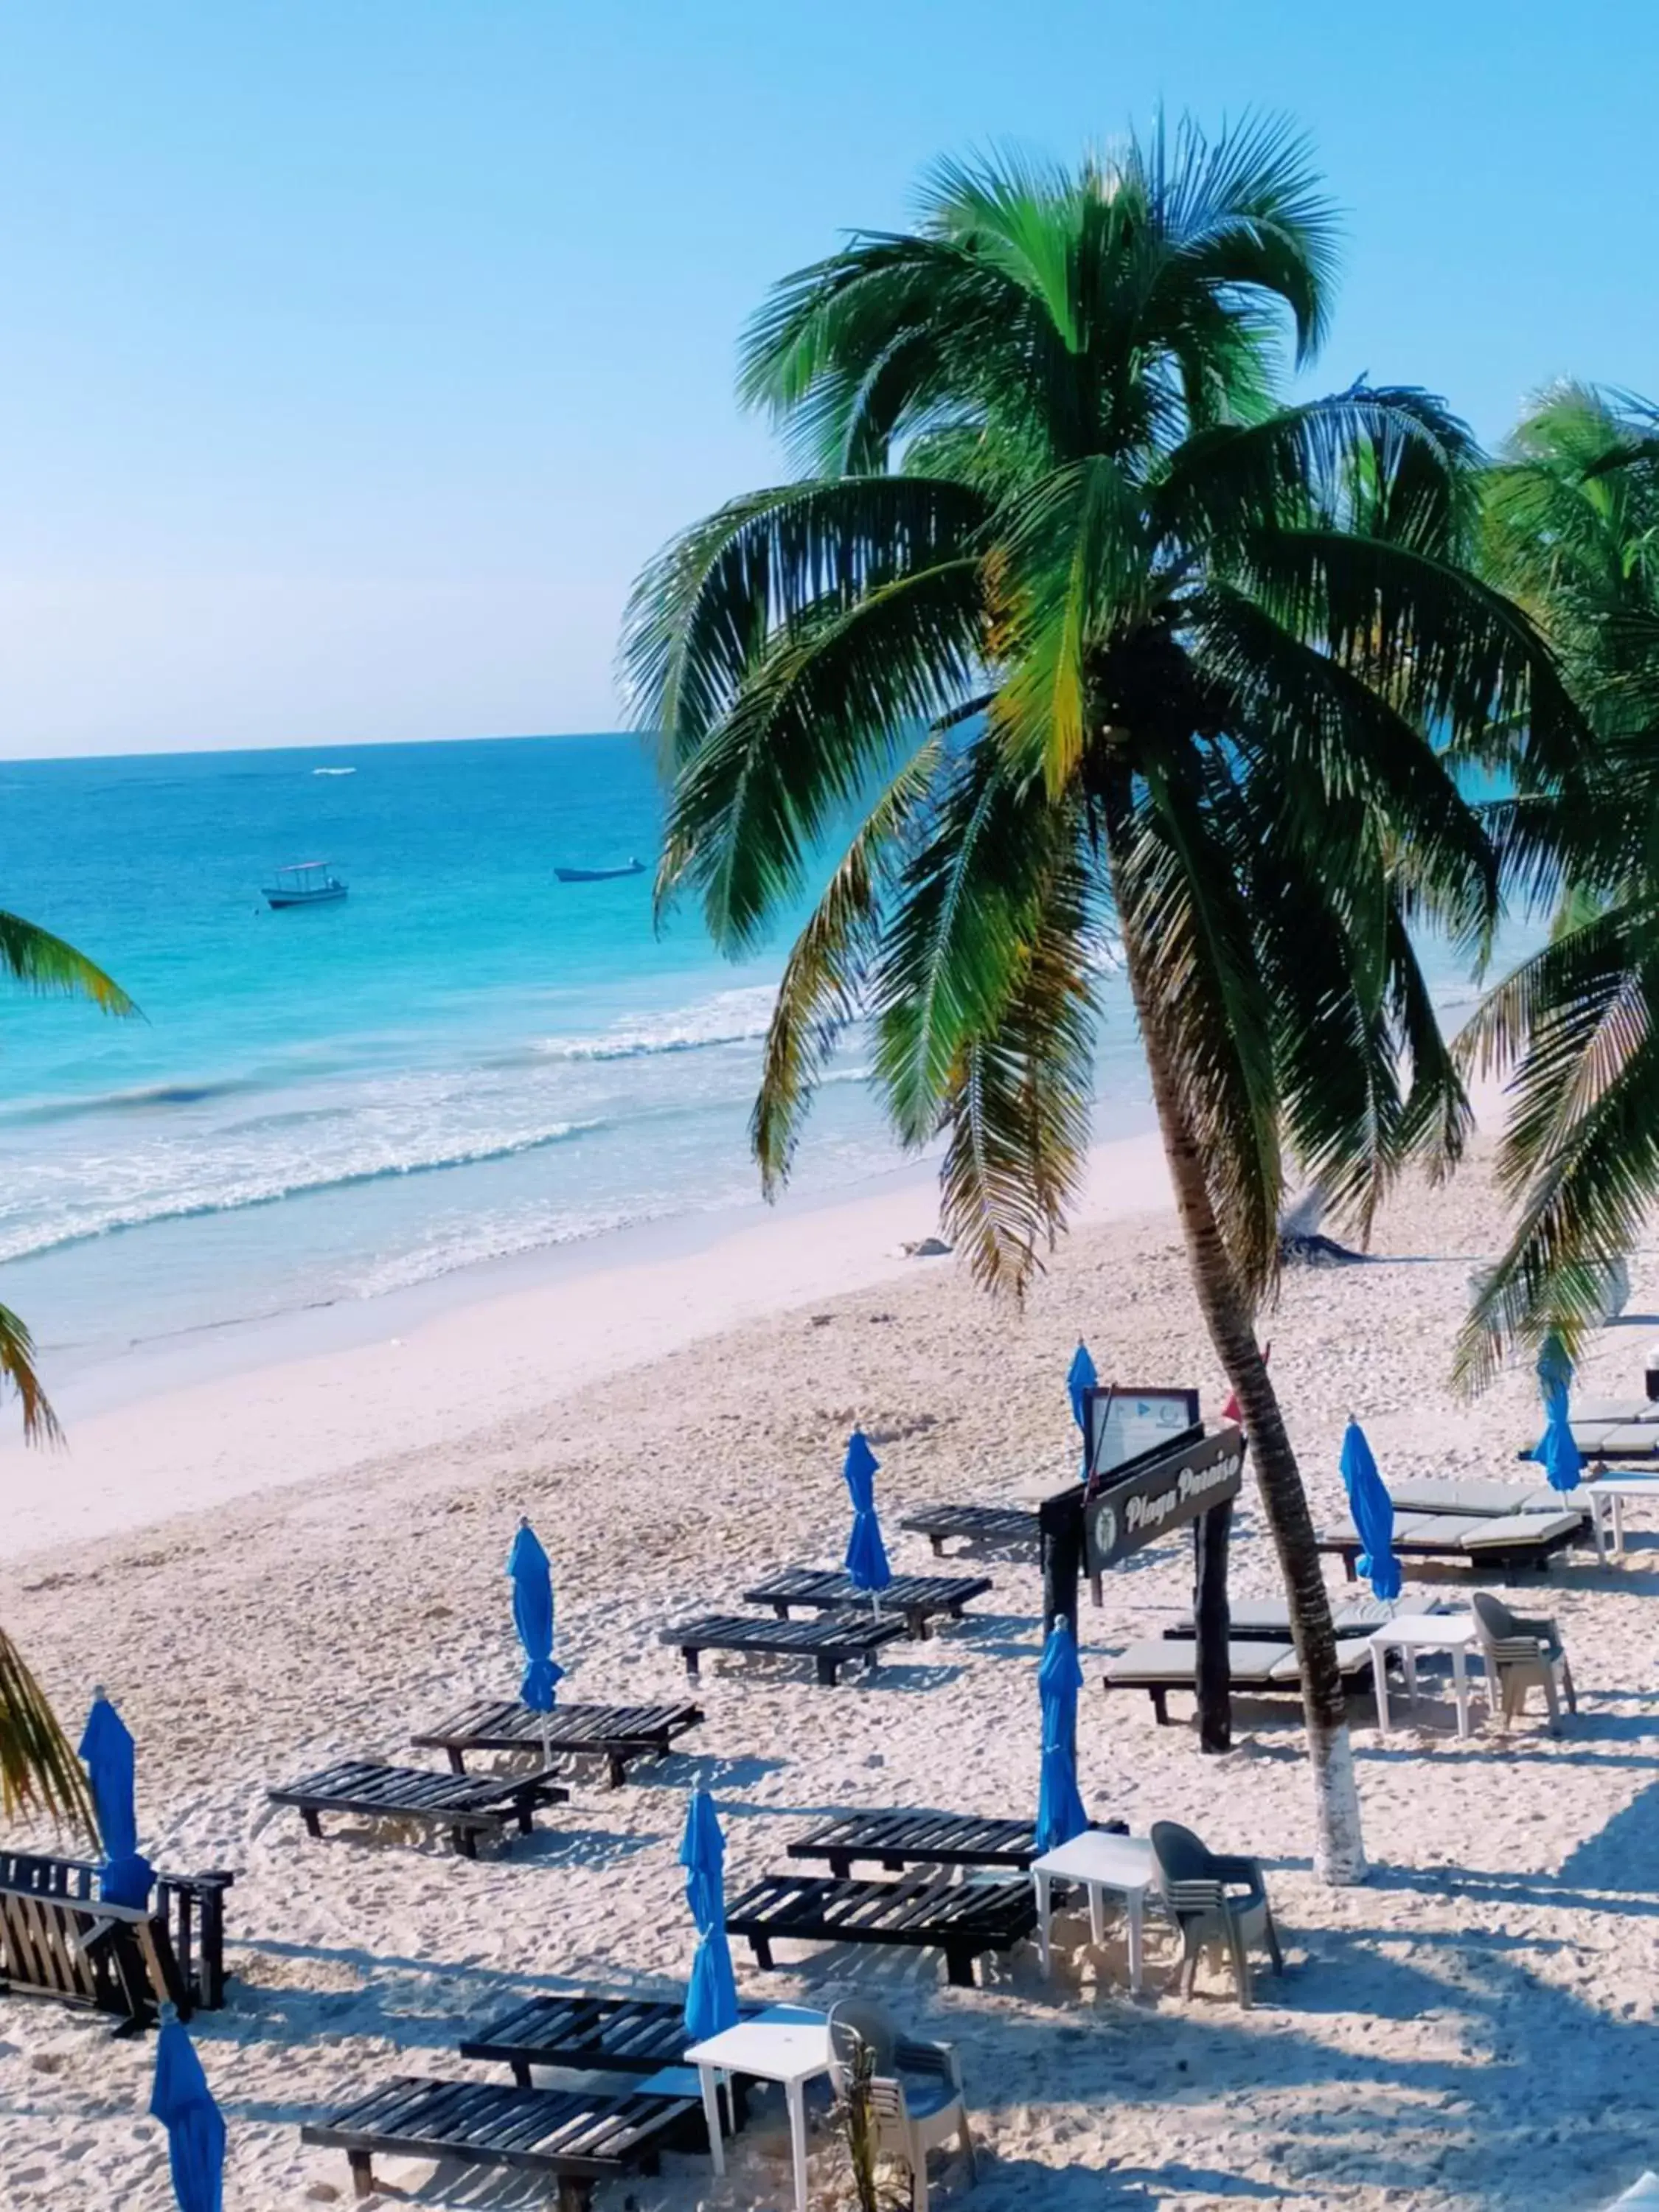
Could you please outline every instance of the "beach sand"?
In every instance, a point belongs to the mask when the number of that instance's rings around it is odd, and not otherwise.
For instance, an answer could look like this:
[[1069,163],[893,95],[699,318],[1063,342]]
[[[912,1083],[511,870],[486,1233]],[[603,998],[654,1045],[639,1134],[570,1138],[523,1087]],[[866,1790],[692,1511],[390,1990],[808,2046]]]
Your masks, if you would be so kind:
[[[164,1868],[230,1868],[231,2003],[194,2031],[230,2129],[226,2206],[244,2212],[350,2199],[343,2154],[301,2148],[300,2123],[392,2072],[468,2073],[450,2054],[459,2033],[524,1996],[581,1984],[641,1990],[682,1983],[693,1948],[676,1855],[689,1783],[708,1784],[727,1833],[727,1893],[776,1865],[803,1821],[839,1808],[909,1804],[1024,1816],[1036,1796],[1040,1585],[1033,1561],[1000,1558],[975,1618],[832,1692],[788,1663],[708,1658],[688,1753],[611,1790],[589,1774],[534,1842],[472,1863],[403,1838],[312,1842],[264,1789],[346,1753],[404,1757],[410,1732],[477,1694],[511,1695],[518,1674],[502,1566],[518,1515],[532,1515],[555,1561],[566,1698],[636,1701],[682,1695],[684,1677],[657,1629],[778,1565],[837,1562],[848,1519],[840,1468],[848,1430],[862,1422],[882,1462],[877,1492],[899,1571],[933,1564],[899,1516],[933,1498],[995,1499],[1073,1468],[1064,1371],[1083,1333],[1106,1380],[1200,1382],[1212,1413],[1225,1394],[1195,1310],[1154,1149],[1103,1154],[1094,1208],[1019,1310],[986,1300],[953,1260],[898,1261],[895,1243],[932,1225],[915,1187],[796,1224],[771,1250],[719,1241],[675,1272],[477,1306],[408,1342],[216,1381],[108,1416],[64,1467],[38,1460],[9,1514],[0,1611],[68,1717],[105,1683],[137,1734],[143,1843]],[[1237,1704],[1231,1755],[1200,1757],[1181,1698],[1162,1729],[1144,1696],[1102,1692],[1103,1656],[1170,1620],[1189,1598],[1190,1551],[1179,1537],[1140,1555],[1082,1615],[1081,1786],[1096,1815],[1188,1821],[1217,1848],[1261,1855],[1289,1959],[1246,2014],[1212,1968],[1181,1999],[1169,1935],[1151,1921],[1146,1996],[1130,1999],[1118,1923],[1097,1954],[1083,1919],[1062,1918],[1049,1984],[1028,1946],[954,1990],[934,1954],[799,1948],[763,1976],[734,1943],[744,1994],[823,2004],[848,1990],[878,1991],[915,2029],[958,2044],[982,2158],[978,2185],[936,2163],[935,2201],[1001,2212],[1164,2206],[1590,2208],[1659,2160],[1659,2090],[1651,2061],[1659,1946],[1659,1532],[1638,1512],[1630,1556],[1602,1571],[1578,1552],[1520,1601],[1561,1620],[1582,1708],[1559,1741],[1535,1722],[1458,1741],[1443,1686],[1380,1738],[1368,1700],[1355,1704],[1355,1750],[1374,1875],[1363,1888],[1326,1890],[1310,1877],[1309,1786],[1294,1705]],[[1263,1334],[1318,1515],[1335,1511],[1342,1424],[1358,1415],[1388,1474],[1504,1474],[1540,1424],[1531,1374],[1511,1374],[1475,1407],[1453,1398],[1445,1376],[1470,1268],[1496,1247],[1498,1215],[1478,1160],[1449,1191],[1402,1190],[1379,1227],[1376,1265],[1291,1273]],[[170,2202],[163,2136],[145,2115],[154,2045],[45,2004],[0,1998],[0,2200],[60,2212],[161,2212]],[[600,2212],[694,2212],[790,2202],[785,2132],[765,2101],[721,2184],[694,2157],[598,2198]],[[1642,1253],[1626,1323],[1604,1332],[1585,1380],[1596,1391],[1636,1389],[1659,1297],[1659,1257]],[[531,2201],[517,2185],[388,2160],[389,2201],[498,2205]],[[1235,1525],[1234,1595],[1273,1591],[1273,1555],[1248,1490]],[[848,2203],[844,2154],[825,2127],[813,2136],[814,2203]]]

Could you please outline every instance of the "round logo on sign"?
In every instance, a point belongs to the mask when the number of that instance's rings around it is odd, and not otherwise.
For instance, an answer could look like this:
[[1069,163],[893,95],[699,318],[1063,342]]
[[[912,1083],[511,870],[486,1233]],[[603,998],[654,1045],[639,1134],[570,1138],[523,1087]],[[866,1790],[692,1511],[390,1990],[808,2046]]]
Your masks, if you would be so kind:
[[1112,1506],[1105,1505],[1099,1509],[1095,1525],[1095,1542],[1097,1552],[1103,1559],[1109,1558],[1116,1547],[1118,1532],[1116,1515]]

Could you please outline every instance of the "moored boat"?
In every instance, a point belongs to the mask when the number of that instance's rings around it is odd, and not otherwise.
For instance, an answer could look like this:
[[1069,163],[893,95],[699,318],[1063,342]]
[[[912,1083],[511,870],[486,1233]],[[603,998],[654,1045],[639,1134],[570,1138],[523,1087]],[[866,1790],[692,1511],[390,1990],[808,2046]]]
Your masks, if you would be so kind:
[[263,887],[264,895],[273,909],[343,901],[348,895],[348,884],[331,873],[327,861],[310,861],[282,866],[275,871],[275,882]]
[[645,863],[633,857],[625,866],[596,869],[561,866],[555,867],[556,879],[563,883],[592,883],[635,876],[644,872]]

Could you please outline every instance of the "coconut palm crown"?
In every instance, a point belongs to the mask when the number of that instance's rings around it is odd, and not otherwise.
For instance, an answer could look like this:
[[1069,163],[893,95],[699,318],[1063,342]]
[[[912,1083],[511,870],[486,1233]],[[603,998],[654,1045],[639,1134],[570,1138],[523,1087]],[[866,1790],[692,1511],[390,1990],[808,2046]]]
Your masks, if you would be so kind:
[[1565,384],[1541,397],[1486,481],[1483,546],[1489,573],[1531,610],[1558,648],[1570,684],[1596,732],[1587,770],[1565,789],[1524,796],[1496,809],[1500,840],[1523,893],[1551,911],[1549,940],[1490,993],[1460,1044],[1483,1072],[1510,1077],[1513,1103],[1498,1159],[1501,1182],[1516,1207],[1511,1242],[1483,1284],[1459,1348],[1460,1368],[1471,1382],[1487,1380],[1507,1353],[1557,1329],[1571,1346],[1603,1316],[1608,1263],[1630,1251],[1659,1192],[1659,408],[1636,398]]
[[1441,403],[1416,389],[1366,387],[1286,404],[1283,372],[1316,355],[1330,313],[1336,225],[1303,142],[1281,124],[1256,120],[1211,141],[1188,123],[1066,169],[1007,155],[937,167],[908,232],[865,234],[778,286],[744,338],[741,393],[774,417],[800,475],[731,502],[674,542],[641,578],[627,617],[623,662],[641,723],[658,732],[672,789],[658,895],[695,895],[718,942],[741,951],[820,878],[824,843],[854,824],[787,964],[768,1038],[752,1137],[767,1188],[787,1175],[813,1084],[848,1021],[871,1018],[877,1082],[906,1144],[944,1138],[943,1216],[985,1282],[1019,1288],[1066,1216],[1086,1155],[1102,944],[1121,943],[1200,1304],[1243,1413],[1291,1595],[1320,1790],[1319,1860],[1338,1876],[1364,1870],[1333,1641],[1306,1503],[1252,1323],[1276,1276],[1279,1205],[1294,1163],[1364,1227],[1388,1180],[1413,1152],[1443,1168],[1463,1143],[1468,1105],[1433,1017],[1409,925],[1430,916],[1477,945],[1498,912],[1495,856],[1448,756],[1508,738],[1522,787],[1545,783],[1572,750],[1576,720],[1530,622],[1470,570],[1473,442]]

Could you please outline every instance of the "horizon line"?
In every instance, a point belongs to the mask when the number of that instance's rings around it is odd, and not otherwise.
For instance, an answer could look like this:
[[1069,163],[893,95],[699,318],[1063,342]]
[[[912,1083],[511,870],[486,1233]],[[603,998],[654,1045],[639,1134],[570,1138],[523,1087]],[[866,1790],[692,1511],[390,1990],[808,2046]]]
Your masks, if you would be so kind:
[[377,737],[343,740],[270,741],[220,745],[210,744],[101,749],[37,754],[13,754],[0,748],[0,767],[60,764],[82,761],[228,757],[248,753],[289,752],[341,754],[356,750],[434,745],[563,742],[595,738],[648,739],[653,733],[635,729],[616,728],[604,730],[485,733],[434,738]]

